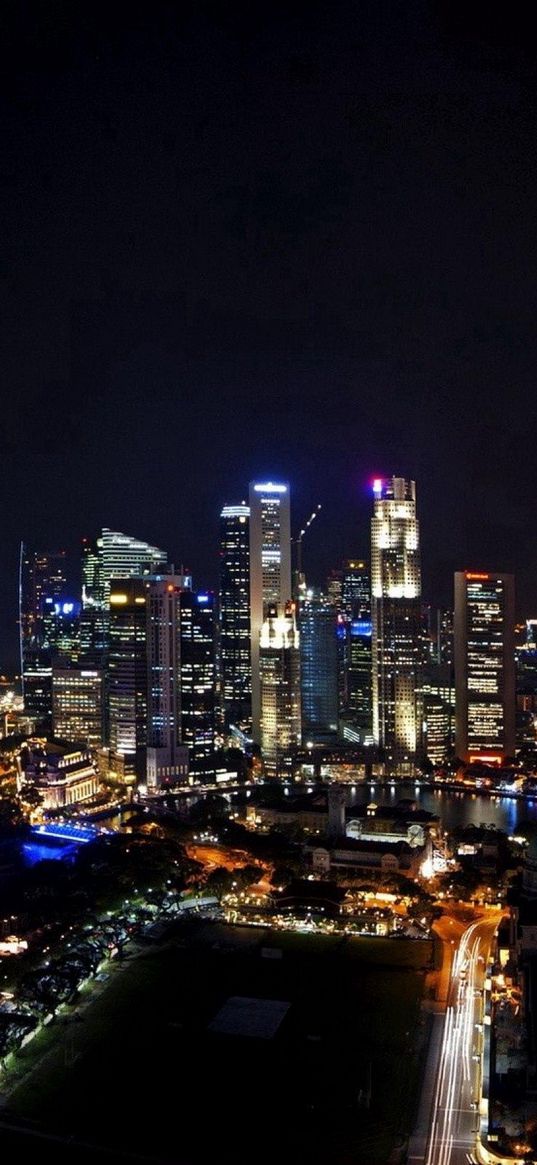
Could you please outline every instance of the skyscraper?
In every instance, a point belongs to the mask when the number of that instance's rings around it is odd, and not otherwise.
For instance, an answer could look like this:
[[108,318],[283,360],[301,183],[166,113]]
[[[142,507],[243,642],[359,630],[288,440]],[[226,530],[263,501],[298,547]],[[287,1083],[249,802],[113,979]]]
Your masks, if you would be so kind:
[[455,679],[456,701],[456,755],[466,762],[480,761],[498,764],[515,753],[514,581],[513,575],[493,572],[465,571],[455,573]]
[[344,737],[363,743],[370,743],[372,736],[372,632],[371,609],[371,584],[369,564],[361,559],[346,560],[342,573],[342,584],[338,630],[341,666],[340,703],[340,724]]
[[83,743],[88,748],[100,748],[103,743],[104,713],[104,698],[103,675],[99,670],[65,665],[61,663],[53,665],[52,678],[53,720],[53,731],[56,738],[72,743]]
[[108,715],[108,726],[110,750],[110,769],[129,783],[145,777],[147,735],[147,645],[146,584],[141,578],[114,579],[109,582],[109,590]]
[[250,517],[250,618],[252,697],[252,724],[253,738],[257,743],[261,743],[261,690],[259,670],[261,629],[269,609],[278,606],[283,610],[292,596],[291,566],[290,505],[289,484],[269,482],[264,483],[252,482],[249,489]]
[[288,748],[301,743],[300,658],[299,640],[295,615],[295,605],[289,600],[280,613],[276,604],[269,602],[260,637],[259,667],[260,677],[260,743],[266,771],[269,776],[277,776],[281,755]]
[[154,787],[166,782],[177,784],[186,781],[189,772],[188,751],[182,740],[181,708],[182,704],[181,679],[181,598],[183,591],[191,588],[191,577],[169,574],[146,579],[147,615],[148,708],[147,713],[147,785]]
[[385,751],[387,760],[401,773],[410,766],[421,749],[422,719],[420,684],[421,648],[421,581],[418,519],[416,515],[416,483],[397,477],[386,480],[376,479],[374,483],[374,509],[372,521],[371,564],[372,598],[372,666],[373,726],[374,741]]
[[101,535],[94,542],[84,539],[82,554],[82,606],[80,638],[80,657],[97,664],[105,663],[108,645],[110,580],[137,577],[157,571],[168,561],[166,552],[145,542],[123,533],[103,528]]
[[21,671],[25,711],[39,722],[50,728],[52,713],[52,662],[55,652],[55,645],[48,642],[47,635],[51,629],[46,616],[65,599],[66,581],[66,551],[50,552],[31,551],[21,543],[19,575],[19,615]]
[[338,722],[338,669],[336,627],[337,614],[333,605],[325,595],[308,589],[300,604],[300,668],[301,690],[302,738],[314,742],[329,739],[337,734]]
[[180,595],[180,660],[181,742],[188,747],[190,775],[195,779],[208,781],[215,776],[215,624],[214,595],[210,592],[195,592],[185,589]]
[[252,713],[250,639],[250,508],[244,503],[240,505],[227,505],[223,507],[220,520],[220,583],[219,606],[219,644],[220,690],[223,726],[227,730],[232,724],[250,734]]

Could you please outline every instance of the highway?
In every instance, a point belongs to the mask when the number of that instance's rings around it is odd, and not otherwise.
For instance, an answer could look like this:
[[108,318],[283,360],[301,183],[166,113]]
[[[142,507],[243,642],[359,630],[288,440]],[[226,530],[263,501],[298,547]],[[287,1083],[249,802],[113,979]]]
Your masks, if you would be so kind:
[[428,1134],[420,1138],[418,1130],[410,1142],[409,1165],[473,1165],[477,1160],[476,1149],[481,1091],[485,973],[493,935],[500,921],[500,912],[474,922],[462,934],[453,962],[445,1016],[437,1016],[428,1063],[428,1071],[434,1070],[434,1082],[428,1081]]

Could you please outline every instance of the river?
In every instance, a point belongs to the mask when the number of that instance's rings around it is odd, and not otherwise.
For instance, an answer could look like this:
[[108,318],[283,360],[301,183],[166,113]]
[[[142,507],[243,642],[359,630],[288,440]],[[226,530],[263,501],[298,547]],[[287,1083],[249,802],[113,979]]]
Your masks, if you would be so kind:
[[392,786],[383,782],[369,785],[350,786],[347,805],[365,806],[372,801],[379,805],[395,805],[400,798],[413,798],[418,807],[438,815],[445,830],[449,831],[469,825],[492,825],[508,834],[516,834],[519,826],[525,822],[530,822],[537,826],[537,799],[533,801],[520,798],[496,797],[464,791],[435,789],[418,786],[411,782],[403,782]]

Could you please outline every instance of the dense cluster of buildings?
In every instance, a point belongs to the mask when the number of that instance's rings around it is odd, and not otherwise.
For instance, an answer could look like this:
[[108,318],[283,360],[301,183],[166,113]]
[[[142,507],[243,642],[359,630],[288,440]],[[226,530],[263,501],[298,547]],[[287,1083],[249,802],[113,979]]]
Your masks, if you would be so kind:
[[[456,755],[462,762],[502,764],[515,753],[515,629],[513,577],[500,572],[462,571],[455,576],[455,612],[426,608],[421,595],[420,541],[415,482],[396,477],[374,480],[370,558],[351,559],[331,574],[324,589],[308,588],[298,560],[293,571],[289,484],[285,482],[252,482],[247,501],[223,506],[220,522],[220,578],[218,595],[193,588],[191,576],[169,563],[166,551],[108,528],[94,541],[83,541],[81,598],[68,593],[65,553],[36,553],[20,548],[20,629],[24,714],[37,730],[93,750],[104,773],[120,782],[158,785],[215,781],[217,745],[229,743],[261,754],[266,776],[277,776],[283,760],[304,747],[339,745],[367,750],[393,774],[410,774],[423,762],[437,765]],[[537,672],[534,624],[528,624],[528,637],[518,650],[523,677],[522,710],[532,725]]]

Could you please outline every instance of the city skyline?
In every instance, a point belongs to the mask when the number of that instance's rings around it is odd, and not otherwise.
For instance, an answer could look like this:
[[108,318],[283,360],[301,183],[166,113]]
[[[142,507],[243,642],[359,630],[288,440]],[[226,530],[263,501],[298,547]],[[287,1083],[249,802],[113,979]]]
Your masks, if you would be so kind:
[[2,269],[4,407],[2,461],[4,488],[0,658],[5,661],[15,624],[14,576],[21,537],[30,545],[74,548],[78,539],[103,527],[130,529],[184,561],[204,584],[216,584],[215,537],[220,506],[253,477],[290,480],[297,529],[319,501],[324,510],[304,549],[314,582],[345,557],[365,554],[368,541],[367,479],[396,472],[419,483],[425,593],[450,602],[452,572],[475,564],[516,574],[519,608],[530,613],[537,593],[537,550],[531,537],[537,469],[525,451],[535,426],[534,383],[537,352],[535,333],[534,208],[537,192],[532,139],[537,102],[524,27],[465,15],[454,6],[343,1],[327,20],[325,7],[314,2],[299,18],[278,6],[254,11],[163,7],[145,20],[92,7],[81,23],[74,8],[60,20],[27,21],[10,5],[3,45],[7,94]]

